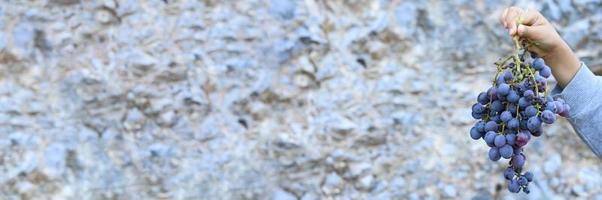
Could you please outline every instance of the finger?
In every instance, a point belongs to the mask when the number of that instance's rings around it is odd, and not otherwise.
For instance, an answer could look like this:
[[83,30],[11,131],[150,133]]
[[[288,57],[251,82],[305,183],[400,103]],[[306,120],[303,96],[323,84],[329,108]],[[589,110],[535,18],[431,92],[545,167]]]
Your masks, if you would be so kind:
[[541,15],[537,10],[533,9],[528,9],[519,17],[522,18],[521,23],[521,24],[529,26],[536,24],[539,20]]
[[509,10],[507,15],[505,19],[506,23],[508,23],[509,34],[512,35],[514,35],[515,34],[517,25],[516,22],[518,18],[523,12],[523,10],[517,7],[511,7]]
[[525,38],[529,40],[535,40],[535,41],[539,40],[538,36],[544,35],[545,31],[545,27],[539,26],[533,26],[519,25],[517,29],[517,33],[521,38]]
[[507,15],[509,8],[505,8],[500,18],[500,22],[502,23],[505,28],[508,28],[508,24],[506,23],[505,19]]

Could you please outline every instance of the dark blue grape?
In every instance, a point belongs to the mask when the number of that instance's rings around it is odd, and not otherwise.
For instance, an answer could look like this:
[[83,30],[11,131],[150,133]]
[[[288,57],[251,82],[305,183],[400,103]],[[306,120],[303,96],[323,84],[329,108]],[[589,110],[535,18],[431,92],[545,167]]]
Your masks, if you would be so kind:
[[554,101],[550,101],[549,98],[546,103],[545,110],[548,110],[554,113],[556,112],[556,108],[555,103]]
[[472,127],[470,131],[470,137],[475,140],[477,140],[481,138],[482,137],[482,133],[478,131],[476,127]]
[[504,108],[502,102],[500,100],[496,100],[491,103],[491,109],[492,111],[501,112]]
[[541,118],[544,123],[551,124],[556,120],[556,116],[555,115],[552,111],[548,110],[544,110],[541,114]]
[[515,173],[513,169],[509,167],[504,171],[503,175],[504,173],[504,178],[508,180],[510,180],[514,178]]
[[521,97],[518,102],[519,108],[524,108],[530,105],[531,104],[529,100],[528,101],[525,97]]
[[518,179],[518,181],[519,185],[524,186],[526,186],[528,184],[528,180],[523,176],[520,176]]
[[519,128],[520,124],[519,125],[519,120],[517,118],[513,118],[507,122],[507,125],[509,129],[515,129]]
[[539,74],[544,77],[547,78],[551,76],[551,69],[547,66],[544,67],[544,68],[539,71]]
[[480,121],[476,123],[475,126],[479,132],[483,133],[487,132],[485,130],[485,122],[481,121]]
[[507,107],[507,111],[508,109],[511,113],[512,114],[514,115],[518,113],[516,113],[517,111],[517,106],[514,104],[508,104]]
[[485,134],[484,138],[485,142],[489,145],[487,146],[493,147],[494,145],[494,141],[497,134],[495,134],[497,133],[493,131],[489,131]]
[[522,148],[513,146],[513,152],[514,150],[513,154],[516,155],[520,154],[522,152]]
[[497,132],[498,128],[498,124],[494,121],[490,121],[486,123],[485,127],[485,131],[490,131]]
[[504,80],[507,82],[511,81],[513,79],[513,75],[511,71],[512,70],[505,70],[504,74],[503,75]]
[[554,101],[555,107],[555,113],[558,114],[562,113],[564,110],[564,106],[562,102],[558,101]]
[[510,90],[510,91],[507,96],[506,99],[509,101],[507,102],[513,103],[517,103],[519,101],[520,97],[516,91],[514,90]]
[[514,155],[511,160],[512,166],[516,169],[521,169],[524,165],[525,161],[525,157],[521,154],[516,154],[518,155]]
[[523,96],[527,99],[525,100],[532,100],[534,97],[534,92],[531,90],[527,90],[523,92]]
[[498,148],[494,147],[490,148],[488,155],[490,160],[494,161],[498,161],[501,157],[501,154],[500,156]]
[[[496,84],[498,85],[502,84],[506,82],[503,76],[498,76],[496,80]],[[497,95],[499,95],[498,93]]]
[[541,126],[541,121],[538,116],[533,116],[532,118],[531,116],[527,122],[527,128],[531,131],[538,131]]
[[541,127],[537,130],[533,131],[531,131],[531,135],[537,137],[541,136],[543,132],[542,128]]
[[505,144],[505,145],[499,148],[499,152],[501,156],[502,157],[506,159],[512,158],[511,157],[513,153],[513,149],[509,144]]
[[482,114],[484,113],[486,108],[482,104],[478,103],[474,103],[476,104],[473,104],[472,109],[472,111],[478,114]]
[[513,117],[510,111],[504,111],[500,114],[500,118],[502,122],[507,122],[512,119],[513,119]]
[[546,66],[545,63],[542,58],[535,58],[533,61],[533,65],[532,65],[534,69],[539,70],[543,69]]
[[483,118],[483,114],[479,113],[471,112],[472,117],[475,119],[482,119]]
[[529,181],[527,182],[531,182],[533,179],[533,173],[529,172],[526,172],[524,175],[524,177]]
[[490,100],[493,100],[497,98],[496,92],[496,88],[494,87],[492,87],[488,89],[487,94]]
[[481,92],[478,96],[477,100],[478,102],[479,103],[483,105],[487,105],[485,104],[489,103],[489,98],[486,92]]
[[508,186],[508,190],[513,193],[517,193],[520,192],[520,187],[518,183],[515,179],[513,179],[509,181]]
[[529,118],[535,116],[537,114],[537,110],[534,106],[530,105],[532,106],[528,106],[525,110],[525,115],[523,117]]
[[496,147],[501,147],[506,144],[506,140],[505,136],[500,134],[501,135],[497,135],[494,140],[494,143]]
[[504,137],[506,137],[506,140],[507,144],[512,145],[514,145],[515,144],[516,134],[508,134]]
[[500,84],[497,88],[496,93],[497,91],[497,95],[498,97],[501,96],[505,96],[509,93],[510,89],[510,86],[507,84],[504,83]]

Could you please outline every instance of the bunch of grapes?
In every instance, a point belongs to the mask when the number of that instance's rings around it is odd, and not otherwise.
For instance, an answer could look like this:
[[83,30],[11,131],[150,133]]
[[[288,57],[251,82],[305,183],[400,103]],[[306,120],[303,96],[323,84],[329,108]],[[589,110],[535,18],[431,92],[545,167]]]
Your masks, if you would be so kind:
[[523,147],[534,137],[539,137],[543,134],[542,124],[553,124],[556,119],[556,114],[567,118],[570,107],[561,99],[554,99],[548,95],[546,79],[551,76],[551,69],[544,63],[543,59],[530,52],[515,40],[517,47],[515,54],[502,59],[495,63],[497,67],[497,71],[491,87],[486,91],[478,94],[477,101],[472,107],[472,116],[479,121],[470,129],[470,137],[475,140],[483,139],[490,148],[488,154],[490,160],[497,161],[502,158],[509,159],[509,166],[502,175],[508,180],[508,188],[510,192],[517,193],[521,191],[529,193],[528,185],[533,179],[533,173],[523,171],[526,159]]

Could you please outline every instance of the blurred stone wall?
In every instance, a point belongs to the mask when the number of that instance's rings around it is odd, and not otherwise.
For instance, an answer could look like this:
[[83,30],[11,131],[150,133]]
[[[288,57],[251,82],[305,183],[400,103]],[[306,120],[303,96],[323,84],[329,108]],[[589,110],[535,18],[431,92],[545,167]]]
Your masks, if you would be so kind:
[[[465,0],[443,1],[354,0],[190,1],[159,0],[137,1],[40,0],[36,1],[10,1],[0,4],[0,199],[410,199],[489,199],[493,198],[566,199],[602,199],[602,168],[599,160],[578,138],[566,120],[545,127],[546,133],[527,147],[527,167],[535,173],[536,181],[529,196],[508,194],[502,174],[505,164],[488,161],[485,144],[469,139],[468,130],[474,122],[470,116],[470,107],[479,91],[486,89],[494,72],[493,61],[511,52],[512,41],[497,21],[503,8],[514,3],[509,1]],[[602,4],[594,0],[548,0],[537,3],[518,1],[513,4],[536,8],[557,25],[559,32],[591,68],[602,67]]]

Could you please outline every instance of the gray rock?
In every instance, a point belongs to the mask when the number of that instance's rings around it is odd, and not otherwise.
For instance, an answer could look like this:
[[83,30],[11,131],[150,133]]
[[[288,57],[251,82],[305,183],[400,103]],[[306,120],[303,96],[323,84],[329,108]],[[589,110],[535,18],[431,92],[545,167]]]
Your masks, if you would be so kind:
[[288,192],[281,189],[278,189],[272,193],[272,200],[296,200],[297,198],[292,194]]
[[457,196],[457,192],[454,186],[452,185],[447,185],[443,187],[443,196],[447,198],[452,198]]
[[270,3],[270,11],[271,13],[280,17],[283,19],[292,19],[295,15],[296,2],[295,1],[287,0],[271,0]]
[[562,160],[560,156],[561,155],[555,154],[548,158],[547,160],[544,164],[544,172],[546,172],[548,174],[552,174],[556,173],[559,168],[560,168],[562,164]]
[[13,28],[12,33],[12,45],[11,52],[18,58],[23,58],[30,55],[32,53],[34,46],[34,27],[30,23],[26,22],[20,22]]
[[342,178],[335,173],[333,172],[326,176],[326,177],[323,184],[322,185],[322,191],[327,194],[337,194],[341,192],[342,192],[344,182]]

